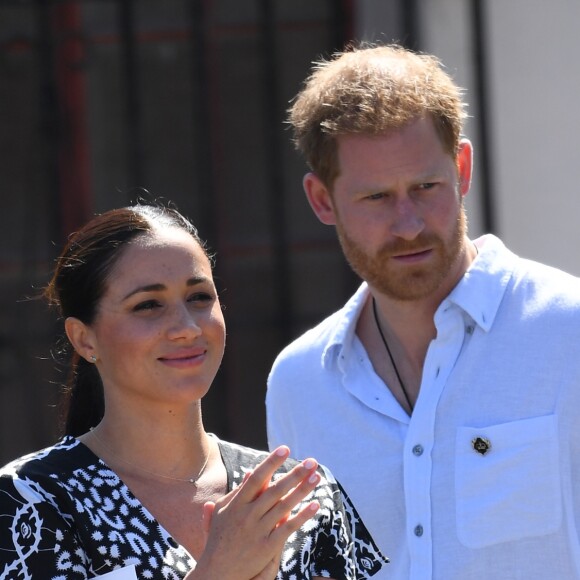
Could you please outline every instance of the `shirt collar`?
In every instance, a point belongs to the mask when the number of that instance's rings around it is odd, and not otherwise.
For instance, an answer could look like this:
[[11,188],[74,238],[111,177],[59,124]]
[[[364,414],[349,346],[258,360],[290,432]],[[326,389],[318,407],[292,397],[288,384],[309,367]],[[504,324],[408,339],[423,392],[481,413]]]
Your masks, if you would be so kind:
[[347,357],[352,347],[354,337],[356,329],[356,324],[369,292],[366,282],[363,282],[355,293],[338,313],[336,323],[331,331],[330,336],[322,353],[322,364],[324,368],[328,368],[334,360],[336,352],[342,347],[342,352],[343,358]]
[[479,253],[458,284],[440,306],[437,311],[436,316],[451,304],[455,304],[469,315],[477,325],[487,332],[491,329],[515,266],[515,255],[507,249],[500,239],[491,234],[487,234],[474,241]]
[[[490,330],[496,315],[515,266],[515,255],[507,249],[500,239],[491,234],[487,234],[474,241],[479,253],[461,280],[437,310],[436,315],[454,304],[463,310],[486,332]],[[341,349],[341,358],[347,359],[352,347],[358,318],[369,293],[367,284],[363,283],[340,311],[336,313],[336,321],[322,354],[321,361],[324,368],[329,368],[335,359],[335,354]]]

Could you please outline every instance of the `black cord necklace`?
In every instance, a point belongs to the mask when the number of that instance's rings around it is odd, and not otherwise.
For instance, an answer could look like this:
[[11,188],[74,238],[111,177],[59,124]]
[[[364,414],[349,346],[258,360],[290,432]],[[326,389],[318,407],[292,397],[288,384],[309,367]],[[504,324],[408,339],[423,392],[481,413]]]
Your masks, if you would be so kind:
[[375,298],[373,296],[372,301],[372,305],[374,318],[377,328],[387,352],[398,380],[401,388],[405,397],[407,403],[412,413],[414,408],[404,383],[401,377],[392,354],[382,330],[378,317]]

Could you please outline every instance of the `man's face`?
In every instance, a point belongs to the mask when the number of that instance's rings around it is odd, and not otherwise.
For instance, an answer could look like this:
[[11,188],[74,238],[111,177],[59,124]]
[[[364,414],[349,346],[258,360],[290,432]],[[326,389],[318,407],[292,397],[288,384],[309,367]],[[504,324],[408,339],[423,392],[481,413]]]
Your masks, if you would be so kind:
[[335,225],[345,256],[356,273],[379,292],[395,300],[408,301],[431,297],[440,300],[453,288],[465,270],[466,219],[462,198],[468,192],[471,169],[471,150],[469,142],[463,142],[456,162],[444,149],[431,120],[423,117],[400,130],[381,136],[350,135],[338,137],[338,154],[340,173],[329,196]]

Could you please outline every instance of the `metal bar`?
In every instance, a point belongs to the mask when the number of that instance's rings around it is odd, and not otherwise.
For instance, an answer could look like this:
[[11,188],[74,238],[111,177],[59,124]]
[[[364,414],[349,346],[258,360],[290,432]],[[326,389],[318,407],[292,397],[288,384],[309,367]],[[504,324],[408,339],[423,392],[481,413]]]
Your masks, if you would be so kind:
[[128,178],[132,187],[140,187],[144,185],[144,152],[141,128],[142,109],[139,86],[139,68],[137,58],[137,45],[134,21],[134,10],[135,4],[134,0],[118,0],[119,29],[121,38],[123,79],[125,87],[125,105],[127,165]]
[[486,41],[487,37],[485,3],[480,0],[471,0],[471,21],[473,44],[473,57],[475,77],[475,87],[479,108],[475,121],[478,125],[479,141],[479,164],[481,168],[480,179],[482,195],[483,230],[490,233],[496,233],[496,219],[494,199],[492,191],[493,187],[493,171],[491,155],[491,138],[489,130],[490,123],[489,114],[489,84]]
[[85,223],[92,213],[93,203],[91,187],[89,143],[86,122],[86,97],[85,84],[86,44],[81,28],[80,3],[73,1],[57,2],[53,7],[52,18],[56,43],[54,71],[60,112],[59,169],[60,180],[62,225],[65,232],[70,233]]
[[354,25],[354,0],[343,0],[339,2],[335,0],[329,0],[329,7],[331,11],[331,24],[332,28],[334,49],[338,51],[344,50],[345,46],[348,42],[354,41],[355,36]]
[[418,11],[416,0],[400,0],[402,20],[403,42],[406,47],[412,50],[419,50],[421,45]]
[[291,322],[294,318],[295,310],[292,297],[291,287],[289,247],[283,191],[284,187],[282,172],[283,165],[280,139],[281,117],[279,107],[280,98],[277,73],[276,19],[272,0],[259,0],[259,38],[263,74],[262,91],[264,103],[264,133],[266,156],[265,164],[269,192],[270,232],[272,236],[274,277],[274,291],[276,299],[275,324],[281,341],[288,342],[292,336]]
[[[190,8],[192,55],[192,115],[194,127],[193,134],[193,149],[194,157],[193,162],[196,169],[196,182],[192,194],[200,206],[200,214],[196,219],[196,225],[211,248],[217,248],[218,240],[217,210],[216,201],[216,190],[214,182],[214,165],[212,153],[212,145],[210,83],[209,59],[208,18],[206,0],[190,0]],[[219,269],[219,262],[215,267]]]
[[54,52],[54,45],[51,26],[50,7],[45,0],[35,0],[35,6],[36,28],[38,40],[36,44],[40,75],[39,92],[39,99],[41,115],[41,135],[44,151],[46,170],[48,177],[46,186],[48,194],[52,201],[49,205],[51,214],[48,218],[51,226],[51,237],[59,247],[62,244],[69,232],[64,232],[61,215],[60,183],[58,169],[59,115],[57,94],[53,72]]

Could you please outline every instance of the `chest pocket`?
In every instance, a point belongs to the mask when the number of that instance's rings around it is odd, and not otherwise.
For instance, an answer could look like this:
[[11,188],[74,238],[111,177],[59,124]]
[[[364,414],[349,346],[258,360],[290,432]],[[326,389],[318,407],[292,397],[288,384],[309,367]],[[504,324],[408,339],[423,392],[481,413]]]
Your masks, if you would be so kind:
[[562,508],[557,416],[551,415],[480,428],[460,427],[457,432],[455,473],[457,533],[461,543],[470,548],[479,548],[522,538],[545,535],[554,532],[561,526]]

